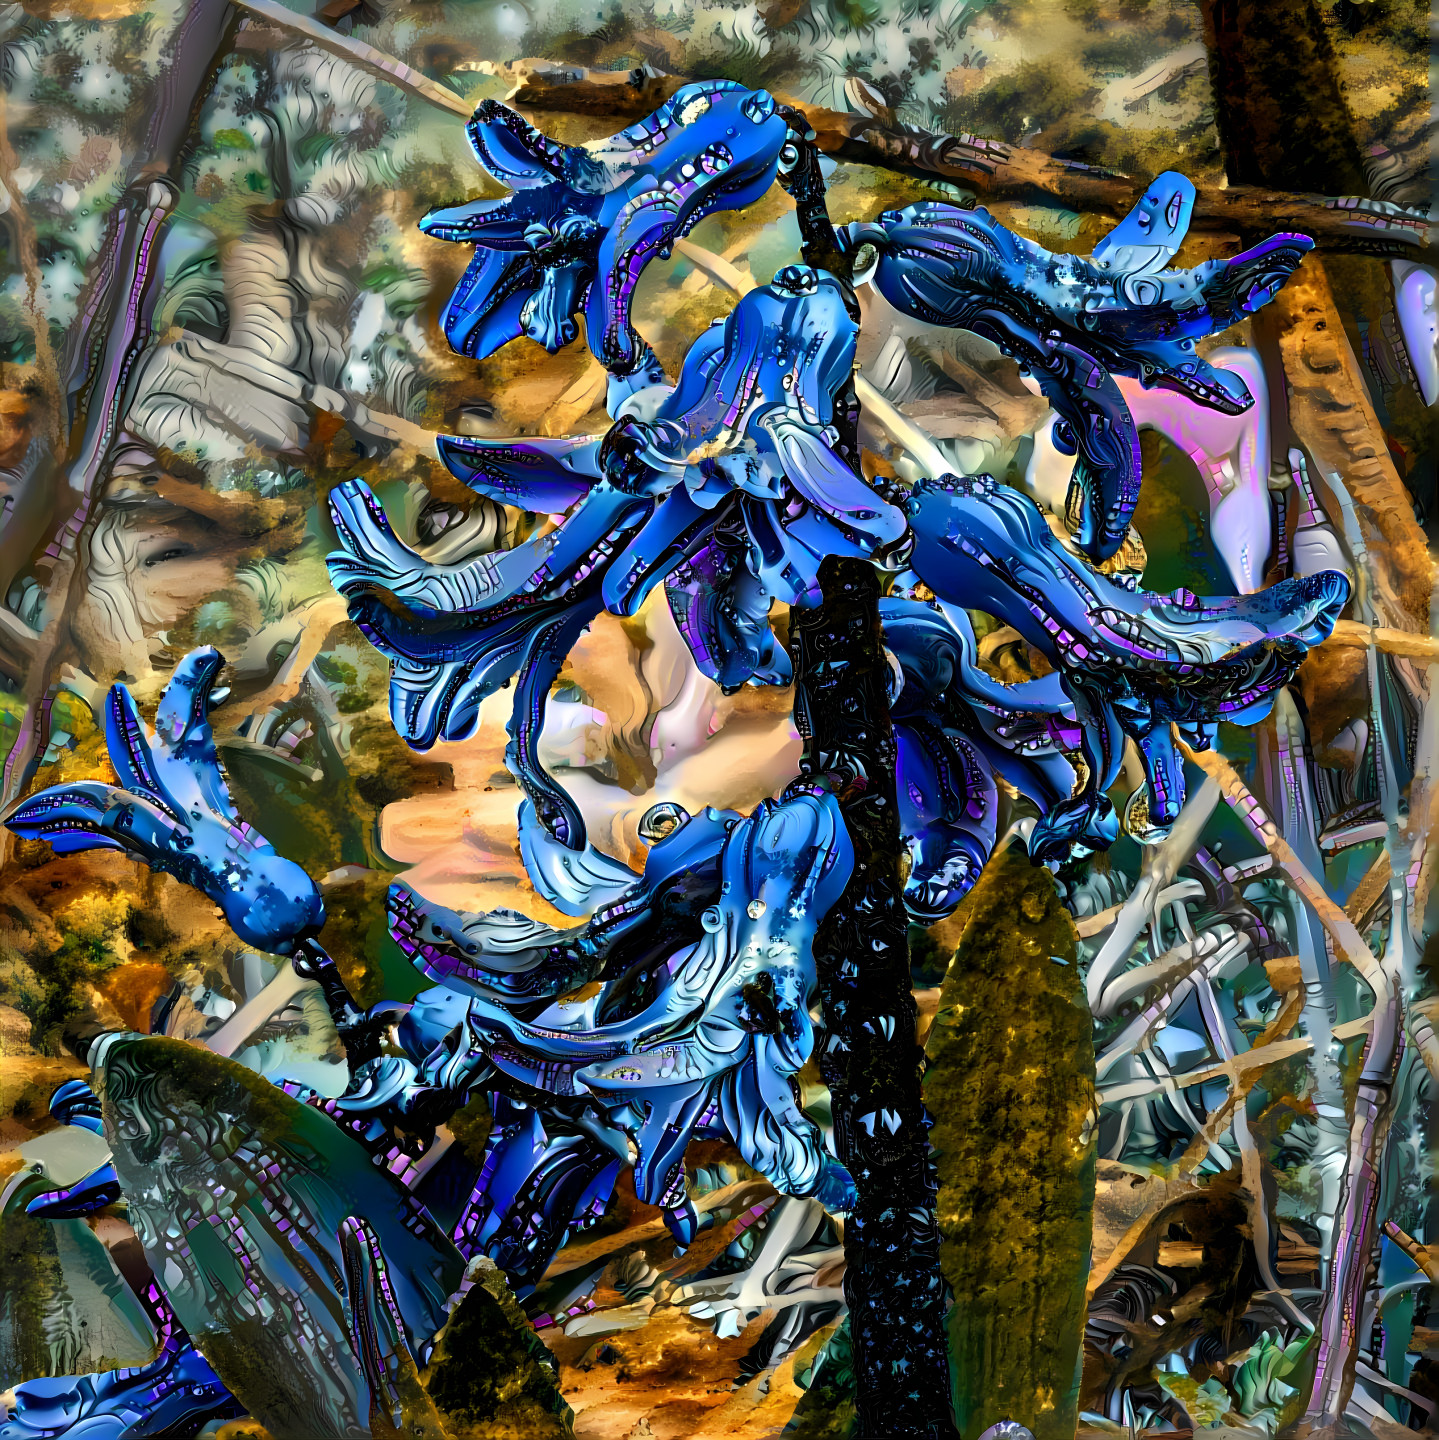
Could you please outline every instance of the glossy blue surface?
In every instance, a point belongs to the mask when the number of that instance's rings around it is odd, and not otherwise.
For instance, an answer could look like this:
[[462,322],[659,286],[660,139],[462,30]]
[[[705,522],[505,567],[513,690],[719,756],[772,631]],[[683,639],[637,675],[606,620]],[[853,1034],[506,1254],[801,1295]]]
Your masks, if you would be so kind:
[[116,684],[107,695],[104,718],[107,747],[120,784],[81,780],[45,790],[16,805],[4,821],[15,834],[48,841],[61,855],[99,847],[126,850],[154,870],[171,874],[213,899],[243,942],[276,953],[291,954],[296,943],[320,930],[325,912],[317,886],[301,868],[283,857],[236,813],[219,766],[209,715],[213,691],[224,657],[208,646],[190,653],[179,663],[159,702],[154,731],[146,727],[126,686]]
[[589,347],[608,369],[625,374],[655,364],[651,353],[630,322],[634,290],[643,269],[710,212],[749,205],[770,187],[790,127],[770,96],[727,80],[684,85],[661,109],[611,138],[583,147],[555,143],[495,100],[481,101],[467,130],[480,165],[515,194],[432,211],[419,223],[430,236],[475,246],[475,257],[443,313],[442,326],[454,349],[481,359],[523,334],[554,351],[578,338],[578,316],[584,314]]
[[892,306],[929,324],[972,331],[996,342],[1032,373],[1061,418],[1055,437],[1077,460],[1071,504],[1079,545],[1096,560],[1111,557],[1122,543],[1139,495],[1140,461],[1136,427],[1113,377],[1118,374],[1179,391],[1205,407],[1237,413],[1254,403],[1242,381],[1200,359],[1194,342],[1234,324],[1270,300],[1313,246],[1306,235],[1277,234],[1241,254],[1184,271],[1165,268],[1186,236],[1195,190],[1184,176],[1167,171],[1088,258],[1052,252],[1011,232],[986,211],[930,202],[883,213],[876,222],[851,224],[841,237]]

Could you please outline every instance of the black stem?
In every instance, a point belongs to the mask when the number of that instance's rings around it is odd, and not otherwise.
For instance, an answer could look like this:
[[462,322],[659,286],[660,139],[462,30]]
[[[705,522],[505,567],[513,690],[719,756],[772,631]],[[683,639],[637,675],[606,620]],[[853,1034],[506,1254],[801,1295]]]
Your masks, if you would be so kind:
[[382,1015],[374,1018],[357,1006],[332,958],[315,940],[309,939],[297,942],[291,962],[296,975],[319,984],[326,1004],[346,1053],[346,1060],[352,1075],[357,1067],[380,1054],[384,1030],[394,1017]]
[[802,254],[806,264],[827,271],[843,282],[852,316],[858,320],[858,310],[853,299],[851,258],[841,250],[827,207],[826,190],[815,133],[802,113],[790,107],[782,107],[781,112],[790,125],[793,138],[786,145],[778,175],[779,183],[795,204],[802,241]]
[[941,1276],[935,1207],[937,1182],[929,1145],[930,1120],[921,1097],[922,1053],[916,1041],[916,1018],[899,863],[901,849],[895,787],[895,740],[887,704],[887,668],[878,613],[879,580],[866,561],[828,557],[819,569],[825,600],[816,610],[791,612],[796,681],[795,720],[805,744],[802,774],[837,790],[855,855],[854,878],[817,933],[815,953],[827,1039],[819,1064],[830,1091],[837,1156],[855,1177],[859,1200],[845,1228],[846,1291],[854,1353],[858,1435],[953,1436],[946,1320],[948,1294]]
[[[791,611],[796,724],[804,741],[802,780],[821,783],[837,792],[855,854],[854,877],[816,936],[815,950],[826,1036],[819,1067],[831,1094],[837,1156],[855,1178],[859,1201],[845,1226],[846,1290],[855,1367],[858,1436],[954,1436],[946,1318],[949,1296],[941,1274],[936,1209],[937,1180],[929,1146],[930,1119],[922,1102],[923,1053],[917,1043],[906,912],[903,904],[896,780],[896,745],[889,711],[887,666],[879,614],[880,580],[870,562],[830,556],[819,567],[824,600],[817,609]],[[840,251],[827,207],[812,131],[781,179],[796,204],[806,263],[837,273],[856,319],[849,258]],[[851,381],[835,398],[836,448],[859,469],[858,407]]]

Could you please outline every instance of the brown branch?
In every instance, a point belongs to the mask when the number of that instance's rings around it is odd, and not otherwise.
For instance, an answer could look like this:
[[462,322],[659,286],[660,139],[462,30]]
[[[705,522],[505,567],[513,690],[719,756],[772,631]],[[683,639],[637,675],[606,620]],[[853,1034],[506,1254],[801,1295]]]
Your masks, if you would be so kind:
[[508,103],[525,108],[614,117],[630,120],[641,118],[659,107],[687,82],[686,78],[657,71],[647,65],[627,72],[594,70],[540,59],[522,59],[511,63],[479,62],[473,66],[476,71],[513,82],[515,87],[506,98]]
[[[1164,1214],[1191,1192],[1184,1184],[1233,1120],[1237,1107],[1245,1101],[1267,1065],[1312,1049],[1312,1040],[1286,1040],[1303,1011],[1302,995],[1297,987],[1284,992],[1281,1010],[1249,1051],[1190,1075],[1175,1076],[1171,1084],[1178,1090],[1203,1079],[1226,1078],[1229,1082],[1228,1095],[1185,1149],[1161,1193],[1136,1217],[1112,1249],[1094,1263],[1085,1290],[1090,1299],[1147,1237]],[[1263,1209],[1263,1189],[1253,1163],[1257,1155],[1250,1146],[1243,1157],[1246,1186],[1242,1194],[1250,1214],[1250,1225],[1268,1221]]]
[[1387,653],[1430,663],[1439,662],[1439,640],[1418,632],[1379,626],[1369,626],[1354,620],[1339,620],[1327,644],[1336,646],[1359,647],[1374,646]]
[[1381,851],[1359,882],[1344,907],[1345,912],[1356,926],[1360,925],[1371,911],[1387,896],[1390,884],[1391,866],[1389,853],[1386,849]]
[[[802,112],[815,132],[819,149],[833,158],[953,183],[989,200],[1048,199],[1074,209],[1127,213],[1145,192],[1148,180],[972,135],[944,135],[901,124],[890,112],[843,112],[777,97]],[[1433,234],[1425,216],[1354,197],[1330,198],[1256,186],[1204,187],[1197,194],[1193,218],[1195,228],[1258,236],[1290,229],[1311,235],[1321,249],[1347,253],[1379,253],[1435,260]],[[512,82],[507,102],[519,109],[560,111],[633,120],[652,112],[687,81],[643,66],[628,72],[598,71],[537,58],[509,62],[476,61],[465,68]],[[472,106],[457,94],[374,47],[334,31],[271,0],[235,0],[245,10],[430,103],[468,119]]]
[[151,323],[162,285],[157,263],[164,234],[180,190],[175,180],[197,108],[230,41],[238,17],[225,0],[197,0],[180,18],[165,47],[165,67],[155,84],[145,146],[135,161],[126,193],[115,210],[98,283],[85,297],[81,324],[100,341],[84,354],[87,359],[66,449],[63,482],[55,487],[50,538],[39,567],[49,569],[46,628],[35,640],[22,692],[24,705],[19,734],[5,762],[0,797],[7,804],[18,795],[44,746],[49,694],[76,603],[83,590],[84,567],[78,564],[82,538],[88,531],[122,424],[136,361],[151,340]]
[[363,42],[341,34],[310,17],[291,10],[274,0],[235,0],[237,7],[299,37],[372,75],[466,119],[470,117],[473,106],[456,94],[395,58]]
[[[886,110],[841,112],[785,99],[803,113],[816,134],[819,149],[836,159],[893,170],[923,179],[943,179],[989,200],[1049,199],[1070,208],[1125,214],[1143,196],[1148,180],[972,135],[949,136],[905,126]],[[1255,236],[1288,229],[1311,235],[1321,249],[1351,253],[1383,253],[1422,258],[1434,252],[1434,238],[1426,217],[1353,197],[1332,198],[1256,186],[1202,187],[1197,191],[1193,227]],[[535,58],[508,63],[481,62],[475,69],[513,82],[506,102],[520,109],[562,111],[634,119],[652,111],[686,81],[645,67],[628,73],[596,71]]]
[[1333,901],[1323,883],[1308,869],[1255,798],[1230,762],[1215,750],[1197,751],[1180,741],[1181,752],[1218,784],[1225,799],[1273,858],[1287,883],[1307,902],[1331,938],[1337,956],[1351,965],[1378,996],[1384,992],[1387,982],[1380,965],[1348,915]]
[[[551,1281],[589,1265],[622,1249],[657,1239],[667,1233],[663,1219],[655,1218],[613,1234],[605,1235],[589,1241],[567,1245],[550,1263],[544,1278]],[[773,1196],[775,1191],[766,1181],[757,1178],[737,1182],[694,1198],[695,1208],[701,1215],[728,1210],[732,1216]]]
[[[1295,436],[1311,458],[1311,477],[1336,532],[1343,534],[1342,510],[1329,478],[1337,474],[1353,501],[1366,545],[1385,556],[1384,570],[1374,578],[1373,602],[1382,628],[1364,635],[1391,653],[1429,661],[1435,658],[1427,630],[1434,571],[1425,536],[1416,519],[1409,494],[1394,465],[1322,264],[1311,255],[1256,318],[1255,327],[1262,348],[1277,347],[1289,395],[1288,419]],[[1392,630],[1418,632],[1407,648],[1400,648]],[[1352,639],[1354,627],[1340,625],[1341,644]]]

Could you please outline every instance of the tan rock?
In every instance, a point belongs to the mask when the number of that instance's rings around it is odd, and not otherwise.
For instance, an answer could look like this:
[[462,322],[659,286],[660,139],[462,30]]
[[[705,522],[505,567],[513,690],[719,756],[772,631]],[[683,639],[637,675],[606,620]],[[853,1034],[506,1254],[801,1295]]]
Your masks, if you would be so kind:
[[10,1006],[0,1005],[0,1056],[14,1057],[32,1055],[36,1053],[30,1042],[31,1030],[30,1020],[20,1011]]

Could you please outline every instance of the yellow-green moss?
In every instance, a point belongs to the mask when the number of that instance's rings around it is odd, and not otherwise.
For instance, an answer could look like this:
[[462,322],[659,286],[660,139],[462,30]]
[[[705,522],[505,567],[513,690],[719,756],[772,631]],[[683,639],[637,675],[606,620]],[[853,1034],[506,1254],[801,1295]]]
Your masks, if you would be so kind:
[[442,1416],[446,1429],[458,1440],[569,1440],[573,1433],[569,1408],[561,1398],[545,1361],[546,1353],[497,1267],[487,1265],[452,1315],[439,1338],[436,1353],[422,1378],[427,1394]]
[[1060,904],[1050,875],[1015,847],[996,856],[965,903],[960,942],[947,974],[929,1044],[924,1099],[935,1121],[931,1139],[937,1151],[942,1270],[955,1298],[949,1321],[956,1417],[965,1440],[1002,1418],[1024,1423],[1041,1440],[1071,1440],[1075,1432],[1095,1180],[1093,1143],[1094,1063],[1090,1016],[1083,998],[1072,922]]
[[452,1115],[446,1123],[457,1144],[471,1163],[478,1165],[483,1163],[487,1144],[495,1123],[486,1092],[477,1088],[464,1106]]

